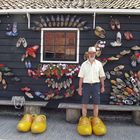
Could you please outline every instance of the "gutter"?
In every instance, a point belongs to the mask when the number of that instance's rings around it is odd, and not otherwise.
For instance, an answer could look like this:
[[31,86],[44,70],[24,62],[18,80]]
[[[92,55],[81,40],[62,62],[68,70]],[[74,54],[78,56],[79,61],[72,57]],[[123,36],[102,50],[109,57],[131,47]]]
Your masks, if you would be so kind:
[[3,14],[27,14],[25,13],[34,14],[94,14],[92,13],[101,14],[119,14],[140,15],[140,9],[99,9],[83,8],[84,9],[80,8],[75,9],[77,8],[51,8],[45,9],[47,8],[37,9],[29,9],[23,8],[25,9],[4,9],[0,10],[0,14],[2,15]]

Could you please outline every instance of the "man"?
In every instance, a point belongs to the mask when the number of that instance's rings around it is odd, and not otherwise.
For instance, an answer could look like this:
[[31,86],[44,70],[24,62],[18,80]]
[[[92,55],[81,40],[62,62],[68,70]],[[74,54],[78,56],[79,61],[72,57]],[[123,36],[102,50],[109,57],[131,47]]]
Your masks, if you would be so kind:
[[103,67],[101,62],[95,59],[96,53],[96,48],[92,46],[93,47],[89,47],[88,52],[88,59],[84,62],[82,64],[79,72],[78,77],[80,77],[79,82],[79,86],[78,93],[81,97],[82,95],[82,116],[85,117],[87,116],[87,105],[89,102],[91,96],[92,96],[93,110],[93,115],[94,117],[98,117],[98,113],[99,111],[98,106],[100,103],[100,93],[104,93],[105,89],[104,87],[104,83],[105,75]]

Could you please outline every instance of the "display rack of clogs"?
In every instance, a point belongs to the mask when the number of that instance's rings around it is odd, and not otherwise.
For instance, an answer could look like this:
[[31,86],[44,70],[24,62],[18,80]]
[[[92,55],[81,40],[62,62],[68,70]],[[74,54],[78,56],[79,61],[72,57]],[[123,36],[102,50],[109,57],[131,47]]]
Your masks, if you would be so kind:
[[35,31],[40,31],[42,27],[43,28],[61,28],[59,27],[64,28],[79,28],[81,30],[89,30],[92,28],[86,25],[87,23],[88,22],[84,20],[80,17],[77,17],[77,15],[48,15],[46,16],[40,16],[38,20],[33,21],[34,25],[32,25],[31,29]]
[[[139,105],[140,103],[140,84],[139,75],[140,53],[140,49],[139,45],[135,45],[130,47],[124,47],[125,49],[122,50],[123,46],[124,46],[123,42],[131,42],[135,39],[134,35],[131,30],[123,30],[121,24],[120,20],[117,18],[113,18],[112,15],[109,24],[112,33],[114,33],[116,37],[114,41],[109,42],[111,48],[114,48],[122,51],[117,54],[116,55],[105,58],[104,57],[103,52],[100,48],[102,47],[96,47],[99,48],[99,52],[97,48],[97,59],[101,61],[103,65],[103,66],[107,64],[111,65],[111,62],[116,62],[118,65],[113,68],[113,70],[108,71],[110,70],[105,71],[106,77],[106,81],[107,79],[109,83],[110,81],[111,88],[110,92],[111,91],[110,95],[109,104],[124,105]],[[104,40],[104,42],[105,42],[109,41],[106,39],[107,35],[106,31],[105,31],[104,27],[97,25],[94,31],[95,36],[96,36],[101,39],[100,40],[100,41]],[[127,57],[130,62],[131,68],[126,71],[126,67],[125,63],[121,64],[121,59],[123,59],[123,57]],[[85,53],[84,57],[86,60],[87,53]],[[97,46],[97,43],[93,45]],[[126,75],[128,76],[126,79]],[[129,19],[130,21],[130,16]]]
[[[39,48],[39,45],[35,45],[31,46],[27,43],[26,39],[22,37],[21,37],[17,40],[16,47],[18,48],[22,47],[25,48],[25,51],[23,55],[21,56],[21,60],[24,64],[27,71],[28,76],[34,78],[38,79],[39,78],[44,77],[46,78],[45,82],[49,90],[45,91],[47,92],[35,91],[31,89],[31,88],[27,86],[23,87],[20,89],[25,95],[27,97],[30,99],[34,99],[35,96],[41,99],[46,100],[55,99],[59,99],[71,97],[73,96],[76,88],[75,87],[73,83],[74,80],[73,80],[76,75],[78,74],[80,67],[79,65],[57,64],[37,64],[39,65],[35,68],[32,67],[32,59],[35,59],[37,55],[37,52]],[[63,90],[63,95],[62,93]]]
[[[32,63],[32,59],[36,59],[37,55],[37,51],[38,51],[40,46],[37,44],[32,45],[28,44],[25,37],[19,37],[15,46],[18,48],[24,47],[25,51],[21,57],[21,60],[25,66],[28,76],[34,78],[38,78],[45,77],[45,82],[49,90],[43,93],[40,91],[33,91],[30,87],[26,86],[22,87],[20,90],[25,93],[28,98],[32,99],[36,96],[43,100],[58,99],[69,97],[73,96],[75,89],[73,81],[74,77],[76,77],[79,69],[79,65],[69,65],[63,64],[65,65],[57,64],[59,65],[51,64],[39,64],[33,69]],[[113,91],[114,86],[110,80],[115,80],[119,77],[125,84],[128,83],[124,77],[123,79],[123,73],[126,69],[125,68],[125,64],[120,64],[122,57],[129,57],[130,63],[133,73],[139,72],[134,69],[138,69],[140,62],[140,49],[139,45],[135,44],[134,46],[127,48],[123,48],[123,38],[127,42],[132,42],[135,38],[134,33],[130,30],[121,30],[122,26],[120,20],[116,18],[111,18],[109,24],[110,29],[115,35],[115,39],[107,44],[108,40],[107,36],[107,32],[104,27],[97,25],[94,30],[94,33],[97,38],[95,45],[97,50],[97,59],[101,61],[104,67],[107,64],[115,63],[118,66],[112,67],[113,69],[105,72],[107,78],[111,85],[111,91]],[[43,28],[69,28],[67,27],[74,28],[78,28],[81,30],[90,30],[91,32],[91,27],[87,26],[87,21],[76,15],[64,15],[45,15],[41,16],[32,22],[31,27],[31,31],[39,31]],[[15,20],[12,25],[7,25],[7,30],[6,35],[15,37],[19,35],[18,28],[18,24]],[[115,55],[104,57],[104,50],[107,49],[111,48],[119,48],[120,52]],[[0,79],[3,89],[7,89],[7,82],[4,75],[4,72],[1,71],[0,75]],[[87,51],[83,57],[87,60]],[[67,71],[67,69],[71,69],[72,75]],[[18,82],[18,77],[14,76],[13,80],[17,80]],[[138,85],[134,90],[138,89],[136,93],[139,93]],[[130,73],[127,70],[126,73]],[[63,90],[63,94],[59,94],[62,92]],[[112,96],[111,94],[111,98],[113,98]]]
[[136,72],[130,71],[129,73],[125,72],[122,78],[118,78],[111,80],[112,88],[112,92],[109,94],[111,94],[110,99],[110,104],[125,105],[139,105],[140,103],[140,71]]
[[4,64],[0,64],[0,85],[2,85],[2,88],[3,90],[7,90],[8,86],[8,80],[10,77],[11,82],[18,82],[22,80],[17,76],[15,74],[12,69],[7,66]]

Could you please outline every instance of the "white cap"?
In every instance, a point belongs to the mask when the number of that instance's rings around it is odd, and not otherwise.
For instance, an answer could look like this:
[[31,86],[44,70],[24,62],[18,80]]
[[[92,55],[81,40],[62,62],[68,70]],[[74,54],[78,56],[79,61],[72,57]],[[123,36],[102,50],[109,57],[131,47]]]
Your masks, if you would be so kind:
[[96,48],[93,46],[88,48],[88,52],[96,52]]

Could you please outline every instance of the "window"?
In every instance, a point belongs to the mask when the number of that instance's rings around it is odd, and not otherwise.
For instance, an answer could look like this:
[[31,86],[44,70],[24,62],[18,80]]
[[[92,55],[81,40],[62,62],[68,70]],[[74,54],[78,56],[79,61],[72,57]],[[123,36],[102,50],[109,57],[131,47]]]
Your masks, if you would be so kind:
[[75,28],[42,28],[41,33],[41,62],[52,63],[78,63],[79,61],[79,29]]

